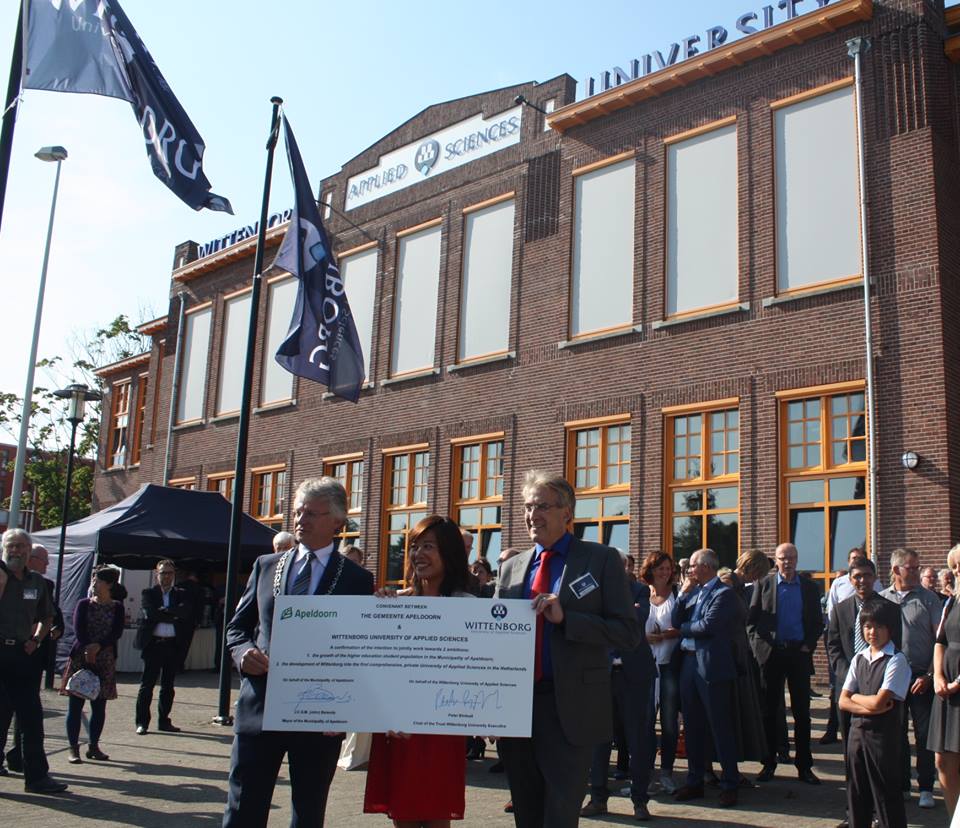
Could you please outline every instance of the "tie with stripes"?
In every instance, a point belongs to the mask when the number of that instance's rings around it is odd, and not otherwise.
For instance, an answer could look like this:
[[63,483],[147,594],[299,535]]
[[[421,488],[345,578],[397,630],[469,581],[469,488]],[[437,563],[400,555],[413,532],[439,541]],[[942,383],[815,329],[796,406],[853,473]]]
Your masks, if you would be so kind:
[[867,644],[862,634],[862,628],[860,622],[860,615],[863,607],[863,603],[860,603],[857,609],[854,628],[854,654],[858,653],[867,648]]
[[308,594],[312,577],[314,554],[312,551],[308,551],[303,565],[300,571],[296,577],[290,590],[290,594],[295,595],[304,595]]

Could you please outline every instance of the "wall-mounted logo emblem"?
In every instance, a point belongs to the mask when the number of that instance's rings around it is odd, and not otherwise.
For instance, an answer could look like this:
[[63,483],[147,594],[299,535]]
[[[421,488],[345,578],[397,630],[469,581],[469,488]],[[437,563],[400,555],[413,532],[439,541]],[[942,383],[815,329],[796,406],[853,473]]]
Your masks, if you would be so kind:
[[431,139],[421,144],[416,153],[414,163],[417,170],[425,176],[429,174],[439,157],[440,151],[440,145],[438,141]]
[[508,609],[505,605],[501,603],[496,603],[491,608],[491,614],[493,618],[498,619],[502,619],[506,617],[508,613]]

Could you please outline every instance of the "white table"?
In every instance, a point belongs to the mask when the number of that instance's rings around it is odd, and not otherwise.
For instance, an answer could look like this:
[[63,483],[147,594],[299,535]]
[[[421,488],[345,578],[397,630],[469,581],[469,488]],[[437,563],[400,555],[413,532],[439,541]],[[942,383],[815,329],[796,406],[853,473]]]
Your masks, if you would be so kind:
[[[215,628],[211,627],[196,628],[190,649],[185,660],[185,670],[207,670],[215,667],[216,633]],[[136,636],[136,629],[130,628],[124,630],[123,634],[118,644],[117,672],[141,672],[143,668],[143,662],[140,651],[132,646]]]

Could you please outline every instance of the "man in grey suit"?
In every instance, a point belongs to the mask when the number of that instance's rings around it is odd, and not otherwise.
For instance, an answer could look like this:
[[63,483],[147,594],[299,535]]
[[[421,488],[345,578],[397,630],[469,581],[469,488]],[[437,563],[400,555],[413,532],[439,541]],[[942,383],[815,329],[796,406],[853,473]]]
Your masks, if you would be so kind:
[[525,522],[534,547],[508,560],[500,569],[497,597],[531,599],[539,620],[531,738],[501,738],[498,746],[508,777],[517,828],[566,828],[578,825],[582,795],[594,745],[612,738],[609,649],[634,649],[641,635],[622,562],[616,549],[574,538],[568,531],[574,515],[575,496],[571,485],[561,476],[535,470],[527,473],[523,489]]

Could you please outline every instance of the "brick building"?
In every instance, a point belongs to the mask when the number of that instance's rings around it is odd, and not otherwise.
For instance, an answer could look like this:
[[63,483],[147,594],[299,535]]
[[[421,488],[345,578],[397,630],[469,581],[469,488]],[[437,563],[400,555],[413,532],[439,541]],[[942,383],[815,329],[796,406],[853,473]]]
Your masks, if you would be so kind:
[[[881,568],[892,548],[907,543],[938,565],[960,530],[960,422],[960,340],[948,332],[960,309],[960,33],[960,11],[937,0],[820,0],[790,5],[795,16],[648,74],[615,72],[616,86],[580,100],[569,75],[430,106],[349,162],[318,189],[366,353],[369,379],[357,406],[331,397],[320,386],[288,376],[271,359],[288,326],[296,286],[288,274],[267,272],[260,311],[245,509],[271,525],[290,527],[292,491],[302,478],[327,472],[343,479],[352,497],[349,533],[364,550],[381,583],[402,579],[405,531],[429,511],[449,514],[480,536],[475,548],[494,561],[501,546],[525,543],[520,488],[524,472],[534,466],[565,472],[578,491],[576,532],[639,553],[664,547],[679,557],[708,544],[729,564],[739,551],[796,539],[802,568],[826,585],[852,546],[870,544],[861,198],[866,202],[876,404],[876,537]],[[175,251],[168,315],[143,327],[154,338],[152,351],[101,371],[108,390],[96,484],[97,507],[116,502],[145,481],[219,490],[230,497],[255,237],[250,228],[202,248],[188,241]],[[860,179],[854,65],[846,41],[869,37],[861,75],[865,177]],[[278,221],[269,231],[269,262],[286,226]],[[900,459],[908,450],[920,458],[911,470]],[[181,295],[185,312],[176,366]]]

